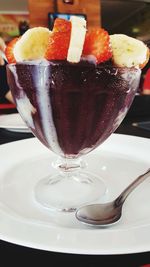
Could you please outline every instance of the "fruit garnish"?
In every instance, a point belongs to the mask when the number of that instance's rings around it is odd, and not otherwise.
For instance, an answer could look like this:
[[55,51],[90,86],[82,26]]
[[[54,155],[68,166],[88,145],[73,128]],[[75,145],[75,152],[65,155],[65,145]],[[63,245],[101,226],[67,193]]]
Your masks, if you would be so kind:
[[113,34],[115,35],[111,35],[110,38],[112,48],[113,56],[113,60],[116,65],[122,67],[137,67],[142,68],[145,66],[149,59],[149,50],[147,46],[141,41],[123,34]]
[[146,59],[143,63],[139,64],[139,68],[142,69],[145,67],[149,60],[150,56],[150,50],[147,46],[147,50]]
[[71,29],[71,22],[63,19],[62,19],[59,18],[55,20],[53,31],[49,35],[47,48],[44,57],[48,60],[63,60],[67,58],[67,55],[70,41]]
[[26,31],[15,45],[14,48],[13,53],[14,51],[14,56],[17,62],[18,61],[31,60],[40,59],[44,58],[45,51],[48,44],[48,40],[50,32],[47,28],[43,27],[36,27]]
[[83,49],[85,39],[86,31],[86,21],[85,19],[80,17],[72,16],[70,20],[71,22],[71,34],[69,47],[67,57],[67,61],[74,63],[78,63],[80,61]]
[[52,33],[60,32],[61,33],[66,32],[64,33],[68,32],[67,33],[69,32],[69,34],[71,29],[71,25],[70,21],[60,18],[57,18],[54,23],[54,25]]
[[44,27],[37,27],[27,30],[20,38],[16,38],[9,43],[5,51],[6,56],[9,63],[15,63],[20,61],[41,59],[54,60],[66,60],[73,63],[78,63],[81,59],[82,56],[88,59],[92,59],[98,64],[107,61],[111,58],[116,66],[123,67],[137,67],[142,69],[147,63],[149,60],[150,52],[147,46],[141,41],[123,34],[119,34],[109,35],[107,31],[101,28],[93,29],[86,33],[86,21],[83,17],[71,16],[70,21],[64,19],[58,18],[55,21],[53,31],[49,31],[49,29]]
[[101,63],[106,61],[110,59],[112,57],[112,53],[110,43],[110,39],[109,35],[107,31],[101,28],[97,28],[99,29],[93,29],[86,34],[84,46],[83,51],[83,56],[86,56],[91,55],[95,56],[96,60],[97,63]]
[[19,39],[20,38],[14,38],[14,39],[10,41],[6,47],[5,52],[6,57],[8,61],[8,63],[16,63],[16,58],[15,60],[13,49],[14,51],[14,47]]

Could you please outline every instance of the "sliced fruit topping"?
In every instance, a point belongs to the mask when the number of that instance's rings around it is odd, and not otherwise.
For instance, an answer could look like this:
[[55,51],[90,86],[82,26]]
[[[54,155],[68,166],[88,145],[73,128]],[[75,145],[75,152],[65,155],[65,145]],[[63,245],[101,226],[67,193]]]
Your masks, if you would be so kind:
[[82,56],[94,60],[98,64],[107,61],[112,57],[114,64],[120,67],[134,67],[143,68],[149,60],[150,52],[147,46],[141,41],[123,34],[116,34],[109,36],[108,32],[101,28],[93,29],[86,34],[86,19],[72,15],[70,21],[59,18],[55,20],[54,27],[52,33],[48,28],[42,27],[37,27],[27,30],[20,38],[16,38],[7,45],[5,52],[7,59],[9,63],[15,63],[20,61],[41,59],[54,60],[66,60],[73,63],[78,63]]
[[71,26],[70,21],[64,19],[58,18],[57,18],[54,23],[53,31],[52,32],[54,33],[59,32],[64,33],[62,32],[69,33],[70,33],[71,29]]
[[118,66],[123,67],[138,67],[143,68],[146,64],[148,62],[149,56],[149,50],[145,44],[141,41],[123,34],[115,34],[110,36],[111,46],[112,44],[113,59],[114,63]]
[[147,46],[147,50],[146,59],[143,63],[139,64],[139,68],[142,69],[145,67],[149,60],[150,56],[150,50]]
[[14,47],[19,39],[20,38],[16,38],[14,39],[8,43],[7,47],[6,45],[5,54],[8,61],[8,63],[16,63],[16,58],[15,60],[13,49],[14,51]]
[[110,59],[112,57],[112,53],[110,44],[110,40],[109,35],[107,31],[101,28],[97,29],[93,29],[86,34],[86,36],[83,51],[83,56],[87,56],[91,55],[95,56],[96,60],[97,63],[101,63],[106,61]]
[[45,51],[48,44],[48,40],[50,32],[47,28],[43,27],[37,27],[30,29],[25,32],[20,39],[16,44],[14,47],[14,56],[16,60],[16,61],[31,60],[39,59],[44,58]]
[[44,57],[48,60],[63,60],[67,58],[67,55],[70,41],[71,29],[71,22],[63,19],[56,19],[55,21],[53,30],[49,36],[47,48]]
[[70,20],[71,22],[71,35],[69,47],[67,57],[67,61],[74,63],[75,63],[79,62],[82,54],[85,39],[86,31],[86,21],[85,19],[80,17],[72,16]]

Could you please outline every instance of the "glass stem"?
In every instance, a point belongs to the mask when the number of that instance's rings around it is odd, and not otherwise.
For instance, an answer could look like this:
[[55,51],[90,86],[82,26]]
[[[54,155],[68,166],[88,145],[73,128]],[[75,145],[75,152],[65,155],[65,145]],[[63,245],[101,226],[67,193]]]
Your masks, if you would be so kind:
[[83,159],[79,158],[72,158],[60,157],[56,160],[57,161],[53,163],[53,167],[58,168],[60,172],[64,173],[68,172],[69,173],[76,172],[80,171],[80,170],[85,168],[87,165],[87,164]]

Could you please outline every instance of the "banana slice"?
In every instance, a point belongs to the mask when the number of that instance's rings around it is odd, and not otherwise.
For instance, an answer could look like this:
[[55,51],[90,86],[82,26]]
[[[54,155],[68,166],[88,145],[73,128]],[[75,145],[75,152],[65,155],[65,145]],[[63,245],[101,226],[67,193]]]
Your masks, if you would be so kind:
[[110,35],[110,40],[112,48],[113,58],[114,63],[119,66],[122,67],[144,67],[147,62],[148,58],[147,58],[149,53],[147,52],[149,51],[146,45],[141,41],[123,34],[113,34],[115,35]]
[[72,15],[70,19],[72,27],[71,28],[71,34],[69,47],[67,57],[67,61],[74,63],[78,63],[80,60],[82,52],[85,39],[86,29],[86,21],[84,18],[73,16]]
[[30,29],[25,32],[15,45],[13,53],[14,53],[14,56],[17,62],[20,61],[27,60],[31,60],[44,58],[45,51],[48,44],[48,39],[50,32],[47,28],[43,27],[37,27]]

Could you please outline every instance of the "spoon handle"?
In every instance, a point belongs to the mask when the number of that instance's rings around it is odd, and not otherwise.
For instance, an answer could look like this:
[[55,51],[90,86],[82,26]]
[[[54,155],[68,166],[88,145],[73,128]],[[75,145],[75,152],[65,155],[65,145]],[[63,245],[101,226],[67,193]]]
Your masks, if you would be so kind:
[[130,184],[129,185],[119,196],[116,200],[115,202],[115,206],[119,206],[122,205],[130,193],[139,185],[150,176],[150,167],[145,173],[137,177],[137,179],[136,179]]

